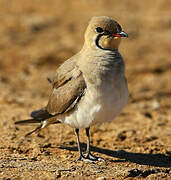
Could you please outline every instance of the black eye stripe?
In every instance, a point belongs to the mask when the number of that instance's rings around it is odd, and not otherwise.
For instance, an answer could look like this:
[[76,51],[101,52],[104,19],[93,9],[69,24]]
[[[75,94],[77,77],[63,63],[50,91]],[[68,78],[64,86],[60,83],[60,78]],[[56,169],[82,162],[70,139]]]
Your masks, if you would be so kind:
[[99,27],[98,27],[94,30],[99,33],[100,33],[104,32],[103,28]]

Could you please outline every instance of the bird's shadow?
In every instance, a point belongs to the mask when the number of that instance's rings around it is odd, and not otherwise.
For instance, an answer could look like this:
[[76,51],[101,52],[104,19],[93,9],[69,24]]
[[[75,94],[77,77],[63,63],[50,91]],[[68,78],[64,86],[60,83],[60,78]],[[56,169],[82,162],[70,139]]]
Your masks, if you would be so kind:
[[[163,154],[155,154],[147,153],[149,154],[141,153],[137,153],[127,152],[123,150],[117,151],[110,150],[108,149],[100,148],[93,146],[91,146],[91,151],[103,154],[112,157],[121,159],[119,160],[113,160],[113,162],[124,162],[129,161],[137,164],[144,165],[148,165],[158,167],[163,167],[170,168],[171,166],[171,155],[169,154],[168,156]],[[71,151],[76,151],[78,150],[76,146],[72,147],[68,146],[61,146],[58,148],[63,149],[65,149]],[[84,143],[82,143],[82,148],[86,149],[86,144]]]

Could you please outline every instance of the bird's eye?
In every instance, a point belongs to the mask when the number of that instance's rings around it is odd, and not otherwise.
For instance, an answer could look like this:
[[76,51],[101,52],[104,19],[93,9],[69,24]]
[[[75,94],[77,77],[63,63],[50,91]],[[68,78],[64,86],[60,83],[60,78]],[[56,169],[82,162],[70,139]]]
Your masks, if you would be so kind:
[[95,30],[96,32],[101,33],[103,32],[103,29],[101,27],[97,27]]

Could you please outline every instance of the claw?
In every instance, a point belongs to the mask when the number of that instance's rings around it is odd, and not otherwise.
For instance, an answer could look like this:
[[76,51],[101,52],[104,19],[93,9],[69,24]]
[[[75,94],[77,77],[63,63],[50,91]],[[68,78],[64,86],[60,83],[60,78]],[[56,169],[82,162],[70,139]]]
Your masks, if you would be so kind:
[[91,154],[87,154],[86,159],[92,160],[95,161],[103,161],[104,163],[105,160],[103,158],[97,157]]
[[83,155],[80,155],[78,159],[77,158],[76,163],[77,161],[81,161],[88,162],[96,164],[96,161],[103,161],[104,163],[104,159],[103,159],[99,157],[93,156],[92,154],[88,154],[85,158]]
[[96,163],[95,160],[91,159],[88,158],[83,156],[82,154],[80,157],[79,155],[79,158],[75,161],[78,162],[76,161],[81,161],[93,163],[95,164]]

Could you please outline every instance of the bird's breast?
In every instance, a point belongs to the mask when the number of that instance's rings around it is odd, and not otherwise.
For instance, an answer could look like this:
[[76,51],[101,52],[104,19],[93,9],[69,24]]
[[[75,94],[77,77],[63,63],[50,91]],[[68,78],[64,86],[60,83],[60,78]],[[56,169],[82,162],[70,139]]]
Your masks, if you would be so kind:
[[70,116],[66,118],[66,123],[73,127],[80,128],[86,128],[93,124],[101,123],[106,122],[113,120],[116,116],[120,114],[121,110],[123,109],[127,102],[128,96],[128,91],[126,82],[124,78],[119,79],[115,80],[110,80],[109,79],[110,83],[108,82],[104,83],[97,87],[96,85],[92,84],[88,84],[87,89],[84,96],[79,103],[77,107],[77,110],[73,112]]
[[128,96],[128,91],[126,82],[124,77],[117,78],[109,79],[108,80],[108,81],[103,82],[101,88],[100,86],[96,92],[95,92],[90,96],[93,101],[95,102],[96,106],[99,105],[99,111],[94,113],[94,116],[93,123],[98,123],[107,122],[113,120],[116,116],[120,114],[121,111],[125,106],[127,102]]
[[65,123],[66,123],[73,127],[80,128],[86,128],[93,124],[107,122],[113,120],[116,116],[120,114],[121,110],[123,109],[127,102],[128,96],[128,92],[127,85],[125,80],[124,71],[124,62],[120,55],[121,54],[115,55],[111,54],[107,56],[101,55],[102,56],[97,56],[91,61],[89,61],[83,66],[80,65],[80,69],[83,74],[86,84],[87,88],[86,89],[85,94],[81,99],[77,106],[77,109],[69,116],[65,118]]

